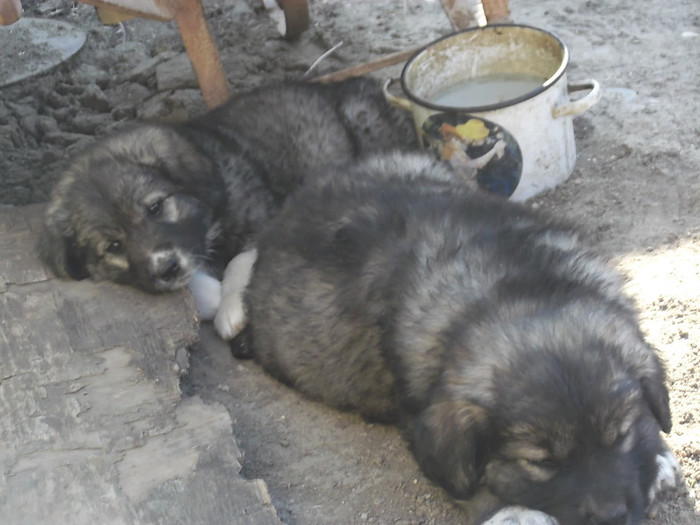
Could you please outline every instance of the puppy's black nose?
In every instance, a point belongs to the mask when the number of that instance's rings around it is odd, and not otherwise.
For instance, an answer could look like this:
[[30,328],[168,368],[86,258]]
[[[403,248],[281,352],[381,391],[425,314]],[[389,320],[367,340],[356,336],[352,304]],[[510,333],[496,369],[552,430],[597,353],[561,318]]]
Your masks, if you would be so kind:
[[161,272],[160,277],[165,281],[169,281],[174,280],[178,276],[180,271],[180,267],[179,263],[176,259],[172,258],[167,260]]

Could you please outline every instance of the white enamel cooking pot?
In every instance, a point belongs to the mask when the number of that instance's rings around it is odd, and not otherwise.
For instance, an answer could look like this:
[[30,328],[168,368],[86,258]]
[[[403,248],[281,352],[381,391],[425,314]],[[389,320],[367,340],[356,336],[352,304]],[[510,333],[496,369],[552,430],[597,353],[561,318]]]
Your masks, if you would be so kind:
[[[470,29],[436,40],[418,52],[406,63],[401,76],[401,85],[407,99],[397,97],[384,90],[390,102],[412,112],[417,130],[425,147],[435,143],[435,120],[466,121],[471,116],[490,124],[495,124],[514,138],[522,158],[521,171],[508,194],[514,200],[525,200],[566,180],[574,168],[576,153],[572,119],[592,107],[600,98],[600,86],[594,79],[567,85],[566,70],[570,55],[563,42],[552,33],[526,25],[492,25]],[[474,105],[467,99],[456,104],[442,105],[430,100],[447,87],[495,75],[525,75],[540,78],[542,83],[512,98]],[[571,101],[570,92],[588,90],[583,97]]]

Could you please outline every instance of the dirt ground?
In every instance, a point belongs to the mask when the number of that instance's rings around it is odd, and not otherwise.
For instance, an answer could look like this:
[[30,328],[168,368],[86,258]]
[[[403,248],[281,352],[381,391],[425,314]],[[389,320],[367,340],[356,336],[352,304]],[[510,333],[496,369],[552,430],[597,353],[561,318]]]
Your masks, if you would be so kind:
[[[630,276],[629,289],[638,302],[649,341],[657,347],[668,365],[674,428],[666,440],[682,465],[683,479],[677,490],[665,496],[649,524],[700,524],[700,266],[700,65],[700,7],[696,0],[653,1],[649,0],[511,0],[511,20],[551,30],[560,36],[570,49],[569,81],[593,78],[603,84],[603,96],[596,106],[575,120],[578,157],[576,169],[566,183],[530,201],[532,205],[571,219],[588,232],[597,248]],[[209,327],[203,326],[201,344],[191,352],[191,372],[182,385],[183,391],[223,403],[230,410],[247,477],[265,479],[282,522],[294,525],[342,523],[461,524],[460,510],[422,476],[395,428],[373,425],[307,400],[268,377],[251,362],[234,360]],[[57,0],[23,2],[26,15],[52,17],[78,24],[89,34],[85,48],[72,60],[40,78],[0,90],[0,201],[9,206],[44,201],[67,153],[124,122],[136,119],[182,119],[205,109],[174,25],[134,19],[119,27],[102,27],[90,7]],[[259,0],[204,0],[206,12],[232,88],[239,91],[285,77],[299,78],[319,56],[341,41],[343,45],[314,71],[318,74],[361,63],[384,54],[416,47],[452,30],[437,0],[311,1],[312,28],[294,43],[283,39]],[[0,69],[7,67],[10,49],[0,51]],[[396,76],[401,68],[379,71],[380,77]]]

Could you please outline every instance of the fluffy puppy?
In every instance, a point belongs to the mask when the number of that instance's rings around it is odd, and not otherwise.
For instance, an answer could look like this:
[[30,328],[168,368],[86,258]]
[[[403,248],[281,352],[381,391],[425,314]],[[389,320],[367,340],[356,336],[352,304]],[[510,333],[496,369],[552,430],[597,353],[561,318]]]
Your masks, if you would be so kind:
[[450,170],[421,155],[394,155],[375,158],[351,168],[331,169],[323,176],[307,181],[258,239],[258,254],[246,298],[250,322],[247,332],[255,359],[272,374],[311,397],[342,409],[357,411],[369,419],[398,423],[403,429],[423,472],[466,506],[471,521],[482,521],[503,507],[490,523],[545,523],[557,519],[562,525],[638,524],[659,488],[674,481],[675,462],[659,437],[672,428],[664,370],[656,353],[643,339],[632,303],[621,294],[622,279],[586,248],[575,229],[540,216],[522,206],[467,191],[453,181]]
[[[56,184],[45,215],[45,229],[39,247],[43,259],[56,275],[76,279],[91,278],[133,285],[150,292],[166,292],[185,287],[196,268],[217,276],[233,256],[254,240],[254,236],[307,175],[327,165],[343,165],[369,153],[390,149],[416,147],[415,131],[408,115],[388,105],[378,84],[371,79],[359,78],[333,84],[286,83],[261,88],[237,97],[202,116],[181,124],[138,124],[101,139],[74,157]],[[200,290],[202,296],[212,295]]]

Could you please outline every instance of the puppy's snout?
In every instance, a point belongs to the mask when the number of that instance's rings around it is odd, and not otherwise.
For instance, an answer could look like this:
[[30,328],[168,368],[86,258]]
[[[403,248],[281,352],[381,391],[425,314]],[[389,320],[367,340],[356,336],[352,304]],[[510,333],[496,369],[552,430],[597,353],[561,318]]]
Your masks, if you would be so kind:
[[167,282],[171,281],[177,278],[180,275],[181,267],[179,262],[176,258],[172,257],[165,261],[161,270],[160,274],[160,278]]
[[601,525],[625,525],[629,523],[629,515],[627,507],[622,503],[617,504],[611,504],[603,507],[591,513],[588,517],[588,522],[592,524]]
[[178,250],[162,251],[151,254],[142,274],[142,278],[146,286],[150,289],[157,292],[169,291],[177,289],[186,285],[191,273],[194,268],[189,258]]

